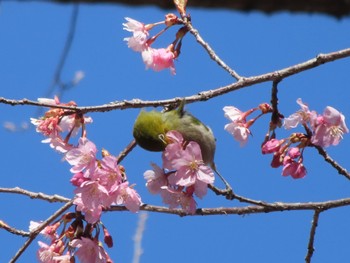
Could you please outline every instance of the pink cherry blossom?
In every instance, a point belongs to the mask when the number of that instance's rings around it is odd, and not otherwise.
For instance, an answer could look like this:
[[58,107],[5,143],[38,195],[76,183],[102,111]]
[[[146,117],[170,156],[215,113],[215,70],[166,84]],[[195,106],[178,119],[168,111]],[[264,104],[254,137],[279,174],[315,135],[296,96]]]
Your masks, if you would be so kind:
[[153,194],[157,194],[161,192],[162,189],[160,188],[167,185],[167,178],[163,171],[160,167],[153,163],[151,163],[153,170],[148,170],[144,173],[144,177],[146,180],[146,187],[148,188],[149,192]]
[[88,181],[88,178],[85,177],[83,172],[79,172],[75,174],[74,174],[70,181],[72,184],[73,185],[77,187],[80,187],[83,182]]
[[92,240],[89,238],[81,237],[81,239],[75,239],[70,242],[70,246],[77,249],[75,253],[75,255],[79,258],[80,262],[89,263],[104,263],[108,262],[109,257],[103,247],[99,244],[97,240]]
[[79,140],[79,144],[77,148],[72,149],[66,153],[65,158],[70,165],[74,166],[69,170],[73,173],[77,173],[89,168],[94,167],[96,160],[96,154],[97,150],[95,144],[86,138],[81,137]]
[[126,182],[125,182],[121,184],[113,187],[110,192],[110,196],[114,199],[114,202],[118,205],[125,205],[128,210],[132,212],[138,212],[140,208],[141,203],[142,205],[141,199],[137,192],[133,188],[128,185],[130,183]]
[[39,262],[44,263],[57,263],[61,261],[55,261],[55,257],[61,256],[63,251],[64,251],[64,242],[63,242],[60,240],[56,240],[51,243],[51,245],[47,245],[47,244],[40,241],[38,241],[40,248],[37,252],[37,257]]
[[208,166],[204,165],[202,158],[200,146],[195,142],[191,141],[182,152],[181,156],[172,160],[171,159],[172,167],[177,171],[169,175],[169,180],[170,184],[182,186],[190,186],[195,184],[196,180],[202,181],[207,184],[212,184],[214,181],[214,175],[212,171]]
[[247,143],[248,137],[251,134],[248,123],[246,122],[246,118],[253,110],[253,109],[249,111],[245,112],[242,112],[238,109],[234,107],[230,106],[225,106],[223,109],[225,113],[225,117],[229,119],[231,123],[225,125],[224,129],[233,135],[234,139],[240,142],[241,147],[242,146]]
[[314,111],[310,111],[307,105],[308,104],[303,103],[301,99],[299,98],[298,97],[297,102],[301,108],[301,110],[300,110],[295,113],[284,119],[284,124],[282,125],[286,128],[284,129],[289,129],[297,127],[299,124],[303,124],[308,122],[312,122],[313,120],[316,116],[316,112]]
[[284,159],[283,164],[283,168],[282,175],[285,176],[291,175],[294,179],[299,179],[305,177],[306,173],[306,169],[301,161],[296,162],[289,156],[285,156]]
[[273,138],[266,142],[262,145],[262,153],[264,154],[268,154],[276,152],[280,149],[281,146],[284,141],[285,140],[278,140]]
[[141,52],[147,48],[147,39],[149,35],[148,28],[142,23],[138,21],[128,17],[126,17],[127,23],[123,23],[124,28],[123,29],[127,31],[132,32],[133,36],[131,37],[124,38],[124,41],[127,41],[128,47],[132,49],[137,52]]
[[104,158],[99,162],[99,165],[97,169],[96,169],[92,178],[99,181],[99,183],[109,190],[115,185],[117,185],[121,184],[124,180],[122,173],[120,170],[116,157],[114,156],[109,155],[109,156],[102,157]]
[[73,146],[64,141],[60,136],[61,135],[55,134],[57,135],[50,135],[50,137],[46,139],[42,140],[42,143],[49,143],[50,147],[55,150],[59,152],[64,154],[73,148]]
[[167,132],[166,136],[166,140],[168,143],[165,150],[162,155],[163,162],[163,166],[165,169],[172,170],[173,168],[171,163],[173,159],[181,157],[181,156],[183,149],[184,140],[182,135],[180,132],[172,130],[172,131]]
[[343,137],[343,133],[348,133],[349,131],[345,123],[345,119],[344,115],[332,107],[328,106],[324,111],[323,115],[318,117],[314,125],[314,133],[311,139],[311,142],[316,145],[323,147],[327,147],[331,145],[337,145]]
[[178,207],[179,205],[186,213],[190,214],[194,214],[196,211],[196,203],[193,197],[191,190],[188,191],[190,192],[184,192],[178,189],[177,190],[164,186],[163,189],[165,190],[161,192],[161,195],[164,203],[168,205],[170,209],[173,209]]
[[102,207],[108,207],[113,203],[106,188],[101,185],[96,181],[86,181],[81,184],[81,186],[74,191],[76,195],[75,197],[74,204],[77,205],[77,210],[85,213],[85,218],[89,223],[93,223],[97,222],[100,218],[102,210]]
[[298,147],[291,147],[290,149],[289,147],[288,155],[293,159],[295,159],[301,156],[301,153]]
[[175,75],[176,74],[174,62],[175,56],[173,52],[168,48],[167,49],[163,48],[156,49],[149,47],[148,48],[142,51],[142,57],[147,69],[150,68],[156,71],[158,71],[162,70],[166,68],[169,68],[172,74]]

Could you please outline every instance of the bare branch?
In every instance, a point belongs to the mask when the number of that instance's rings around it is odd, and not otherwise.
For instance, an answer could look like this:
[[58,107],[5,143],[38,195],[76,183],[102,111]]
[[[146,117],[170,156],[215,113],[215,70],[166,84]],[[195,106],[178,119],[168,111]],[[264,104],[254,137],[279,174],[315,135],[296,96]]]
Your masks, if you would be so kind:
[[104,112],[118,109],[137,108],[154,106],[155,107],[176,104],[177,106],[181,101],[185,100],[186,103],[191,103],[199,101],[206,101],[212,98],[260,83],[271,81],[280,80],[296,74],[319,66],[323,64],[345,58],[350,56],[350,48],[341,50],[325,54],[320,54],[315,58],[306,61],[286,68],[256,76],[248,77],[234,83],[208,91],[203,91],[191,96],[180,98],[179,97],[170,99],[154,101],[146,101],[138,99],[111,102],[111,103],[98,106],[72,107],[74,106],[53,105],[36,101],[32,101],[27,99],[16,100],[0,97],[0,103],[7,104],[14,106],[21,105],[28,105],[46,107],[52,107],[70,110],[73,112],[79,112],[83,113],[92,112]]
[[311,145],[314,147],[318,150],[318,152],[322,157],[323,155],[324,160],[327,162],[338,171],[339,174],[343,175],[348,179],[350,180],[350,173],[344,168],[340,165],[328,155],[326,151],[321,147],[316,145]]
[[208,53],[211,59],[215,61],[218,65],[224,69],[233,77],[238,81],[242,79],[242,77],[236,72],[227,65],[216,53],[210,46],[208,43],[203,40],[198,31],[198,30],[195,29],[189,21],[188,20],[185,24],[190,33],[194,36],[199,44],[204,47],[204,48]]
[[56,86],[60,87],[58,92],[56,96],[61,97],[66,87],[66,85],[62,82],[61,77],[62,71],[64,67],[69,53],[74,39],[76,28],[79,11],[79,5],[77,4],[73,6],[73,9],[70,21],[69,29],[63,50],[56,68],[52,82],[45,96],[46,97],[50,97],[54,95],[54,91]]
[[0,220],[0,228],[1,228],[13,234],[18,235],[25,237],[29,236],[31,234],[28,232],[24,232],[26,231],[19,230],[10,226],[4,222],[5,221]]
[[9,263],[13,263],[17,261],[17,260],[23,253],[41,231],[63,213],[73,205],[73,199],[69,201],[63,206],[59,209],[46,220],[39,226],[31,232],[30,233],[29,237],[25,242],[22,247],[18,250],[14,256],[9,262]]
[[[204,208],[199,208],[193,216],[199,216],[226,215],[242,215],[255,214],[277,212],[286,211],[317,210],[321,210],[323,211],[340,207],[349,206],[350,204],[350,198],[345,198],[336,200],[320,202],[291,203],[276,202],[272,203],[267,203],[266,202],[267,206],[254,205],[255,206],[233,207]],[[140,210],[145,211],[162,213],[171,214],[182,216],[191,216],[193,215],[186,214],[183,210],[179,209],[171,209],[164,207],[160,206],[156,206],[144,204],[140,208]],[[107,211],[128,211],[125,206],[112,206],[111,208],[104,210]]]
[[58,202],[65,203],[69,201],[70,201],[70,199],[56,194],[54,195],[49,195],[42,193],[33,192],[17,187],[13,187],[15,188],[0,188],[0,193],[4,193],[19,194],[28,196],[32,199],[39,199],[47,201],[52,203],[53,202]]
[[117,157],[117,163],[120,163],[133,149],[137,145],[135,139],[133,139],[121,153],[120,151],[120,153]]
[[307,254],[305,258],[305,262],[308,263],[310,263],[313,255],[314,249],[314,242],[316,231],[317,225],[318,227],[319,216],[322,211],[323,210],[315,210],[313,218],[312,225],[310,231],[309,241],[308,245]]

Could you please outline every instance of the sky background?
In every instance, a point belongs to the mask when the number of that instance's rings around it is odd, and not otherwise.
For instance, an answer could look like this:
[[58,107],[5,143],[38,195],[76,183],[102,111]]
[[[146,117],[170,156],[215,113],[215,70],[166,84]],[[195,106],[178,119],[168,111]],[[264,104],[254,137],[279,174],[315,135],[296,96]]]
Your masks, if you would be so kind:
[[[217,66],[190,34],[184,38],[181,55],[176,62],[176,76],[172,76],[168,69],[157,73],[146,69],[139,54],[129,50],[123,40],[129,34],[121,28],[126,16],[148,23],[161,21],[167,12],[154,7],[131,8],[117,5],[81,5],[74,42],[62,73],[62,81],[71,81],[76,71],[82,70],[86,75],[79,85],[64,94],[62,102],[73,100],[80,106],[99,105],[118,100],[131,99],[155,100],[187,96],[226,85],[234,81],[227,72]],[[312,217],[312,211],[293,211],[243,216],[178,217],[173,215],[149,213],[142,243],[144,252],[140,262],[303,262],[306,254]],[[313,58],[318,54],[350,47],[350,18],[338,20],[327,16],[283,13],[268,15],[257,12],[241,13],[232,11],[195,9],[188,8],[194,26],[225,62],[243,76],[259,75],[293,65]],[[223,176],[230,182],[237,194],[264,201],[298,202],[323,201],[349,197],[350,183],[324,162],[314,149],[306,149],[303,160],[309,174],[303,179],[297,180],[281,176],[281,169],[270,169],[271,156],[261,156],[260,146],[268,128],[269,116],[262,117],[252,128],[253,135],[243,149],[224,129],[226,122],[221,108],[230,105],[247,110],[270,100],[271,83],[263,83],[203,102],[188,104],[187,109],[212,128],[217,140],[216,163]],[[2,2],[0,8],[0,97],[35,100],[45,95],[50,85],[65,42],[73,6],[44,3]],[[71,175],[68,164],[61,161],[61,156],[40,140],[44,138],[31,127],[24,131],[12,132],[0,128],[1,158],[0,187],[19,187],[32,191],[73,197],[73,188],[69,182]],[[300,108],[295,101],[301,97],[312,109],[321,113],[326,106],[333,106],[349,118],[350,114],[350,59],[342,59],[285,79],[279,85],[280,112],[288,116]],[[348,262],[350,258],[350,209],[346,207],[322,213],[317,230],[313,262]],[[100,151],[103,147],[116,155],[132,140],[132,125],[140,109],[87,114],[95,120],[88,128],[88,138],[94,142]],[[28,230],[30,220],[44,220],[62,206],[26,197],[2,193],[0,200],[0,219],[19,229]],[[103,214],[102,219],[114,238],[114,247],[106,250],[115,262],[132,262],[133,250],[133,239],[139,215],[127,212]],[[162,205],[160,197],[150,195],[144,185],[143,173],[150,168],[150,161],[161,165],[161,153],[149,153],[137,147],[123,162],[130,182],[135,183],[144,203]],[[0,123],[11,122],[18,126],[37,116],[38,110],[32,106],[11,106],[0,104]],[[25,239],[0,230],[0,262],[7,262],[22,245]],[[350,138],[347,134],[339,146],[327,148],[328,153],[343,166],[349,169]],[[230,202],[209,192],[205,198],[197,201],[199,207],[241,206],[237,201]],[[158,39],[153,47],[163,47],[173,41],[176,29],[171,29]],[[17,262],[36,262],[36,240]],[[281,129],[276,134],[281,138],[288,136],[288,132]],[[217,186],[223,186],[217,179]]]

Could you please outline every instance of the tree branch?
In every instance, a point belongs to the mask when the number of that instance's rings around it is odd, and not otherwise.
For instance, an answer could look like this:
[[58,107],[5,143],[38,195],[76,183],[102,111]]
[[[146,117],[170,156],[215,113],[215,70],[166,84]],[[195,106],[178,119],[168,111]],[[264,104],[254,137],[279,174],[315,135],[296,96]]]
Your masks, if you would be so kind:
[[324,159],[327,162],[334,168],[338,171],[339,174],[343,175],[348,179],[350,180],[350,174],[346,169],[339,165],[336,161],[332,159],[322,147],[315,145],[311,145],[316,148],[318,152]]
[[325,54],[320,54],[314,58],[298,64],[282,69],[256,76],[247,77],[237,82],[211,90],[199,92],[198,94],[193,95],[182,98],[177,97],[177,98],[154,101],[146,101],[138,99],[120,101],[110,102],[110,103],[98,106],[90,106],[78,107],[58,105],[54,105],[26,99],[19,100],[9,99],[0,96],[0,103],[6,104],[14,106],[21,105],[28,105],[46,107],[51,107],[65,109],[69,111],[82,113],[93,112],[105,112],[120,109],[150,107],[151,106],[156,107],[174,104],[178,105],[181,101],[185,100],[186,104],[198,101],[206,101],[212,98],[260,83],[277,80],[281,80],[296,74],[319,66],[323,64],[345,58],[350,56],[350,48],[341,50]]
[[[297,0],[292,1],[290,0],[234,0],[236,1],[228,0],[192,0],[188,2],[188,7],[209,8],[207,9],[217,8],[241,11],[242,12],[246,12],[259,11],[268,14],[280,12],[282,11],[304,13],[317,13],[326,14],[338,18],[350,15],[350,2],[346,0],[307,0],[309,1]],[[156,6],[163,9],[168,9],[175,10],[174,5],[172,1],[154,0],[135,0],[131,1],[127,0],[32,0],[30,1],[43,2],[53,2],[65,4],[77,3],[96,4],[122,4],[132,6],[142,6],[147,5],[152,6]],[[27,2],[31,0],[16,0],[20,2]],[[12,0],[2,0],[5,1],[14,1]]]
[[[140,207],[140,210],[145,211],[163,213],[168,214],[172,214],[182,216],[198,216],[227,215],[242,215],[255,214],[277,212],[286,211],[317,210],[321,210],[323,211],[340,207],[349,206],[350,204],[350,198],[345,198],[336,200],[320,202],[291,203],[276,202],[274,203],[265,203],[269,206],[256,206],[258,205],[239,207],[229,207],[207,208],[201,208],[197,209],[194,215],[186,214],[183,210],[179,209],[170,209],[165,207],[159,206],[149,205],[145,204]],[[107,211],[128,211],[125,206],[112,206],[111,208],[104,210]]]
[[28,196],[32,199],[39,199],[47,201],[51,203],[54,202],[58,202],[65,203],[69,201],[70,201],[70,199],[65,197],[60,196],[56,194],[54,195],[48,195],[40,192],[38,193],[29,191],[18,187],[13,187],[15,188],[0,188],[0,193],[4,193],[19,194]]
[[73,199],[69,201],[59,209],[45,221],[39,226],[31,232],[28,238],[23,245],[17,252],[14,256],[9,262],[9,263],[13,263],[17,261],[17,260],[32,242],[41,231],[63,213],[73,205]]
[[317,225],[318,227],[319,216],[322,211],[320,210],[315,210],[314,214],[311,228],[310,233],[309,241],[308,245],[307,254],[305,258],[305,262],[308,263],[310,263],[313,255],[314,249],[314,242],[316,231]]

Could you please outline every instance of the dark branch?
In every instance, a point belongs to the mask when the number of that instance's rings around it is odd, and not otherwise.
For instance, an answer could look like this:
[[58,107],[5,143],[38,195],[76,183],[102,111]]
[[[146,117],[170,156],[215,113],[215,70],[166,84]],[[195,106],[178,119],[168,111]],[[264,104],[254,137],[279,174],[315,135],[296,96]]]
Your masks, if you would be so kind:
[[309,241],[308,245],[307,254],[305,258],[305,262],[308,263],[310,263],[313,255],[314,250],[314,243],[316,231],[317,225],[318,227],[319,216],[322,211],[320,210],[315,210],[314,214],[311,228],[310,233]]
[[[314,13],[319,13],[329,15],[338,18],[349,16],[350,12],[350,2],[346,0],[309,0],[307,1],[301,0],[235,0],[188,0],[188,6],[191,7],[207,8],[208,9],[217,8],[241,11],[242,12],[246,12],[259,11],[268,14],[280,12],[307,13],[311,14]],[[68,3],[109,4],[122,4],[132,6],[156,6],[163,9],[175,10],[173,1],[155,0],[135,0],[131,1],[127,0],[33,0],[31,1],[44,2],[54,2],[67,4]],[[27,2],[31,0],[17,0],[20,2]],[[6,0],[10,2],[14,0]]]

